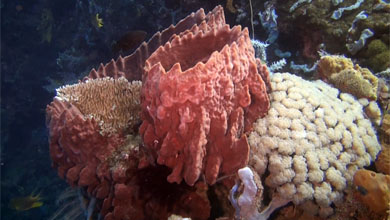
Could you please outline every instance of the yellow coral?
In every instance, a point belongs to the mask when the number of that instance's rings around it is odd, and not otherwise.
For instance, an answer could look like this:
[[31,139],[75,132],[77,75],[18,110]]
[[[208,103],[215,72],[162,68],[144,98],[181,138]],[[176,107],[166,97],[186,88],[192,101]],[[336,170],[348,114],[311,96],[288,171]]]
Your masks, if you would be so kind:
[[354,176],[354,180],[353,181],[358,190],[358,193],[356,193],[356,197],[373,211],[377,213],[384,213],[388,209],[388,205],[390,201],[390,175],[386,175],[374,172],[369,170],[361,169],[356,172]]
[[373,100],[377,100],[378,78],[371,73],[367,68],[362,68],[358,65],[354,66],[351,60],[347,58],[340,56],[323,56],[320,60],[317,68],[319,73],[321,77],[325,78],[336,87],[343,91],[351,94],[358,98],[367,98]]
[[340,72],[345,69],[353,69],[354,66],[352,61],[349,59],[345,57],[341,56],[322,56],[320,60],[317,67],[318,73],[323,77],[327,78],[332,74]]

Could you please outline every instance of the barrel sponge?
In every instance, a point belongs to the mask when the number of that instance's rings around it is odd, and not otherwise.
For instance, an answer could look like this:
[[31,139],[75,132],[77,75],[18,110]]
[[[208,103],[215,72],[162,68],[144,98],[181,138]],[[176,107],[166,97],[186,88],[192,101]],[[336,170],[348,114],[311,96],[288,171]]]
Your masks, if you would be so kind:
[[367,68],[361,68],[358,64],[354,65],[351,59],[341,56],[330,55],[332,56],[322,56],[318,64],[318,72],[321,78],[333,84],[337,88],[341,90],[342,92],[346,92],[351,94],[358,98],[367,98],[373,100],[377,100],[378,78],[371,73]]
[[380,149],[376,134],[370,121],[364,117],[363,107],[351,94],[343,93],[320,80],[314,82],[306,81],[299,77],[286,73],[276,73],[271,78],[272,93],[270,95],[271,107],[266,117],[258,119],[254,125],[254,131],[250,133],[249,138],[251,149],[250,165],[261,175],[265,178],[265,185],[276,190],[282,197],[292,200],[296,205],[312,200],[319,208],[318,214],[323,217],[331,214],[330,204],[341,200],[343,196],[343,191],[352,180],[355,171],[362,167],[369,165],[376,157]]
[[76,84],[63,86],[57,89],[57,99],[64,100],[77,107],[84,116],[88,118],[92,118],[100,125],[102,134],[104,134],[120,132],[135,125],[140,123],[139,112],[140,114],[140,98],[141,82],[139,81],[128,82],[127,78],[121,77],[117,79],[106,77],[105,78],[91,79]]
[[374,172],[369,170],[361,169],[355,173],[353,181],[358,190],[358,193],[356,193],[357,198],[366,205],[373,211],[377,213],[383,213],[390,208],[388,205],[390,202],[390,175],[386,175]]
[[256,60],[253,47],[250,40],[248,29],[235,26],[231,28],[225,22],[222,7],[218,6],[209,20],[179,35],[175,36],[163,46],[159,47],[146,61],[141,92],[141,122],[140,133],[143,138],[145,148],[150,152],[158,164],[165,165],[172,169],[172,173],[167,177],[168,181],[179,183],[184,179],[188,185],[194,185],[202,175],[208,184],[214,184],[219,176],[229,176],[246,165],[249,159],[249,146],[246,135],[251,129],[254,121],[267,113],[270,105],[267,90],[267,81],[269,73],[265,65]]

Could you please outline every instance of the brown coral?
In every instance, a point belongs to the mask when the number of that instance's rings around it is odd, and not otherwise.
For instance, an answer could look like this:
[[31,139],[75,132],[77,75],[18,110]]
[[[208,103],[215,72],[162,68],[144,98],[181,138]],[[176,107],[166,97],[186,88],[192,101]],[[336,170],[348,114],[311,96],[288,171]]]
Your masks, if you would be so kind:
[[354,176],[354,180],[353,181],[359,192],[356,196],[362,202],[367,206],[373,211],[377,213],[384,213],[388,209],[389,209],[388,205],[390,201],[390,175],[385,175],[368,170],[363,169],[357,171]]
[[387,142],[385,143],[390,144],[390,114],[388,113],[384,115],[380,129],[383,134],[383,138],[384,142]]
[[[269,103],[266,87],[261,75],[268,75],[268,71],[260,66],[257,66],[247,28],[242,31],[240,25],[230,28],[225,22],[222,6],[213,10],[211,16],[207,17],[206,21],[188,31],[173,37],[168,43],[156,50],[146,62],[146,73],[143,80],[142,97],[142,115],[143,123],[140,129],[145,145],[153,154],[159,164],[163,164],[173,169],[167,181],[180,183],[183,177],[188,184],[193,185],[198,179],[200,175],[204,173],[208,184],[213,184],[219,175],[230,175],[247,164],[249,155],[249,147],[245,133],[249,130],[254,120],[268,111]],[[258,70],[266,71],[259,74]]]
[[390,144],[388,144],[384,142],[382,142],[382,149],[377,158],[375,162],[375,166],[378,172],[384,173],[385,174],[390,175]]

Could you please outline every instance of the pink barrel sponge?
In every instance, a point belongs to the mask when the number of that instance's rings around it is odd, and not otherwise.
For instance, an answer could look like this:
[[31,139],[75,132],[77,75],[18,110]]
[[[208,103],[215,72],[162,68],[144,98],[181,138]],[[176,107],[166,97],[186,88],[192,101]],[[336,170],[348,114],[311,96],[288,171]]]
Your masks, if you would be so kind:
[[246,28],[242,30],[240,26],[229,27],[225,22],[223,9],[219,6],[212,11],[201,24],[195,25],[190,29],[177,35],[173,35],[165,45],[158,48],[146,61],[141,94],[142,110],[141,116],[143,121],[140,130],[145,146],[157,160],[158,163],[172,168],[172,173],[168,177],[168,181],[180,183],[184,177],[187,184],[193,185],[203,173],[208,184],[214,184],[219,176],[232,174],[247,164],[249,156],[249,147],[246,134],[251,128],[252,123],[258,118],[264,116],[269,108],[269,100],[265,80],[269,80],[268,71],[255,57],[253,48]]

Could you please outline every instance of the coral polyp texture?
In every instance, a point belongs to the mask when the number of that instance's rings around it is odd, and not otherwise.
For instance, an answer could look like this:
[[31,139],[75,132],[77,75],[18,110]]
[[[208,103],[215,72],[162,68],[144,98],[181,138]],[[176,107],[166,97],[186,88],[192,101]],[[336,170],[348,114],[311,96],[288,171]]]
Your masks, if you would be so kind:
[[168,177],[168,181],[180,183],[184,179],[187,184],[193,185],[203,173],[208,184],[214,184],[219,176],[232,174],[247,164],[249,156],[249,146],[245,133],[249,131],[253,123],[257,118],[265,115],[269,108],[269,102],[265,80],[268,79],[268,71],[254,56],[254,51],[246,28],[242,30],[240,26],[235,26],[231,28],[226,24],[222,7],[216,7],[204,22],[178,35],[174,35],[165,45],[159,48],[146,60],[142,91],[142,118],[143,122],[140,128],[140,132],[146,147],[156,159],[158,163],[172,168],[172,172]]
[[265,187],[277,190],[274,196],[279,196],[296,204],[304,204],[303,208],[309,213],[323,217],[333,214],[332,203],[340,202],[343,197],[343,191],[352,180],[355,172],[360,168],[367,166],[375,159],[380,149],[374,128],[369,120],[364,117],[362,106],[351,94],[343,93],[321,81],[311,82],[287,73],[276,73],[271,78],[272,91],[270,95],[271,107],[266,117],[257,120],[254,126],[254,130],[249,137],[249,142],[251,146],[251,156],[250,164],[259,174],[265,178]]
[[117,79],[106,77],[105,78],[93,79],[78,84],[62,87],[57,90],[57,98],[68,102],[74,105],[82,112],[85,117],[93,118],[98,123],[101,128],[102,133],[117,133],[134,126],[140,122],[139,114],[140,110],[140,97],[141,81],[128,82],[123,76]]

